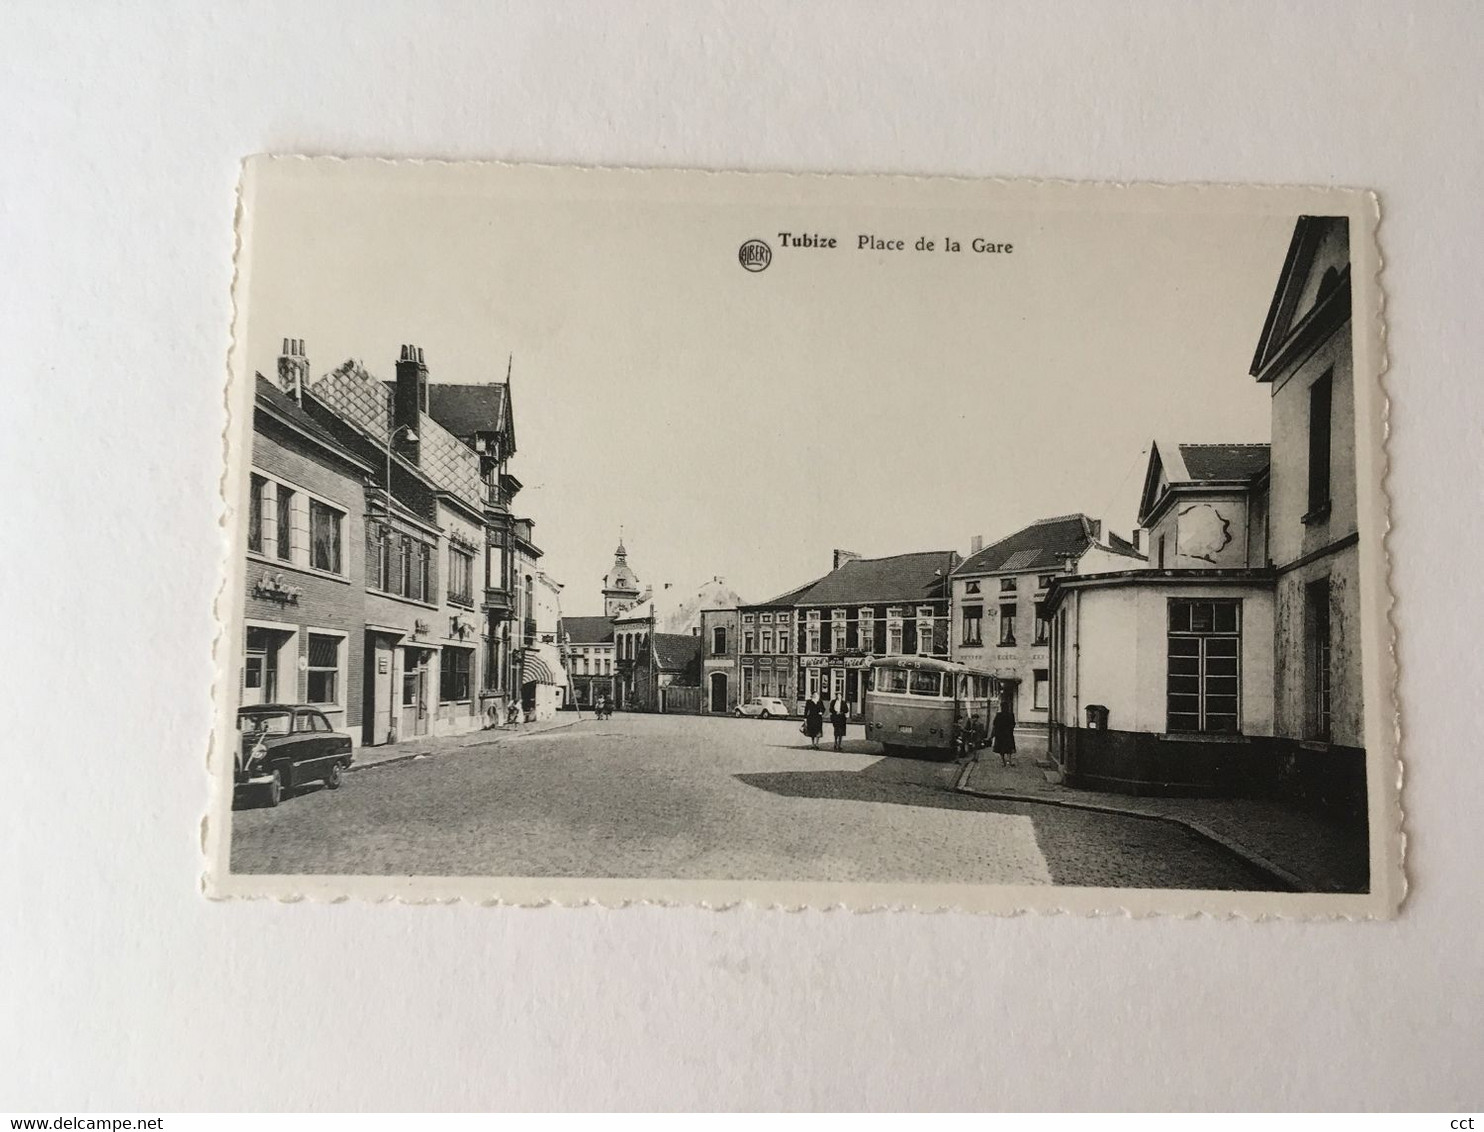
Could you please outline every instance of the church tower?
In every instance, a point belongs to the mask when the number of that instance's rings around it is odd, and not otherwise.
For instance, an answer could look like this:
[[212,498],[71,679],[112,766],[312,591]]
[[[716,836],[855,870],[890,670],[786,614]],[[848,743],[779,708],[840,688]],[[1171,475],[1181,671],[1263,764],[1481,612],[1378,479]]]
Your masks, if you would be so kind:
[[604,581],[603,595],[604,601],[604,615],[611,618],[619,615],[631,608],[642,599],[638,578],[628,564],[626,550],[621,535],[615,554],[614,564]]

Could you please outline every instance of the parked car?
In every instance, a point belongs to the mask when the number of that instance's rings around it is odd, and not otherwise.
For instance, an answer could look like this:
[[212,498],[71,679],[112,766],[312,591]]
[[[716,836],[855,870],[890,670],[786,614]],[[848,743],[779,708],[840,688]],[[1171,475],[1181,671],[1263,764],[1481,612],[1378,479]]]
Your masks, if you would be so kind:
[[790,713],[789,708],[782,699],[768,697],[754,699],[747,701],[736,708],[734,714],[738,717],[750,716],[760,718],[787,717]]
[[286,792],[310,782],[323,781],[330,790],[340,787],[343,773],[353,760],[352,737],[335,731],[322,711],[309,705],[271,704],[239,708],[237,719],[239,738],[235,775],[236,787],[260,790],[267,806],[276,806]]

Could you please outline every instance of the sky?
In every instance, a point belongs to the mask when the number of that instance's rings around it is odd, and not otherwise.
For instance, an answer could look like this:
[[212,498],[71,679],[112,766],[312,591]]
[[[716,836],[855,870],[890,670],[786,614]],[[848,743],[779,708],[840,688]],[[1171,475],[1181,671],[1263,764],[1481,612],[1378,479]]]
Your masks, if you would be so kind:
[[[583,182],[559,192],[512,188],[499,167],[304,166],[256,183],[245,238],[244,356],[249,369],[272,375],[283,337],[303,338],[315,377],[354,357],[390,380],[401,343],[421,346],[434,382],[503,381],[510,361],[521,513],[530,516],[567,614],[596,614],[620,530],[642,583],[692,588],[718,575],[749,601],[761,601],[828,572],[834,547],[871,556],[987,544],[1042,516],[1085,512],[1126,536],[1133,525],[1149,441],[1267,441],[1270,391],[1247,375],[1295,217],[1178,206],[1122,209],[1112,188],[1078,206],[1037,207],[1028,195],[931,196],[922,207],[834,197],[831,178],[773,182],[776,192],[734,193],[702,173],[689,192]],[[769,242],[773,260],[764,272],[743,271],[736,250],[749,237]],[[835,249],[784,248],[780,232],[833,235]],[[902,251],[858,251],[860,235],[905,241]],[[1014,245],[1011,254],[973,253],[974,237]],[[945,234],[959,240],[961,252],[942,251]],[[933,252],[913,250],[919,237],[935,241]]]

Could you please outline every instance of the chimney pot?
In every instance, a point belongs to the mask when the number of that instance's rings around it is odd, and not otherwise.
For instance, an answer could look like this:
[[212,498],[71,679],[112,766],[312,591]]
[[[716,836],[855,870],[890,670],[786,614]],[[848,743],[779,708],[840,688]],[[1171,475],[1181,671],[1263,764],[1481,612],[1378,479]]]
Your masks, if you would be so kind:
[[983,549],[983,537],[980,533],[971,537],[970,546],[970,551],[971,555],[980,553]]
[[416,351],[417,355],[417,360],[419,364],[424,364],[424,359],[423,352],[422,348],[418,347]]

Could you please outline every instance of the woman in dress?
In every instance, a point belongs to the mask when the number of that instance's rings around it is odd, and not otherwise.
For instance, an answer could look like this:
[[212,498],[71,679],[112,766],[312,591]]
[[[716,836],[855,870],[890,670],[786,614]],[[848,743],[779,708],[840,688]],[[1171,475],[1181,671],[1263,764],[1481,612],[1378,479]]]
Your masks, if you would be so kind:
[[823,705],[817,693],[810,696],[804,706],[804,733],[810,738],[812,748],[817,749],[819,739],[823,730]]
[[849,707],[847,702],[843,697],[837,696],[830,701],[829,710],[833,733],[833,749],[841,752],[843,739],[845,738],[848,722]]
[[1008,706],[1002,706],[995,715],[991,725],[991,744],[993,751],[1000,755],[1004,767],[1014,766],[1016,749],[1014,736],[1015,720],[1012,709]]

